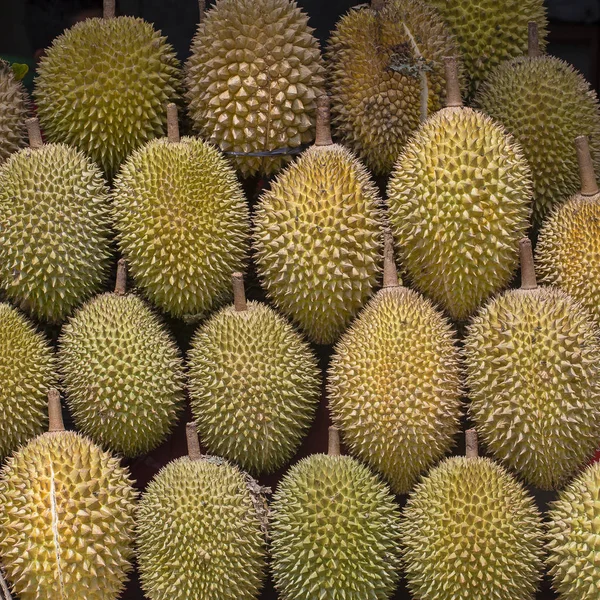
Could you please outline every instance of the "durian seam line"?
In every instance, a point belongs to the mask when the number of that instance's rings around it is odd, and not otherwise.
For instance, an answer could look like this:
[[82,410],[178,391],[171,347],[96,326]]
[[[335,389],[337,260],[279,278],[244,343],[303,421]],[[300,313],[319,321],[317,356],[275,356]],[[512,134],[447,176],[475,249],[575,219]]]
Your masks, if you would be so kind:
[[[420,99],[421,103],[420,108],[420,117],[422,123],[428,118],[428,105],[429,91],[427,75],[425,70],[421,68],[420,72],[421,90]],[[412,33],[408,27],[405,21],[403,21],[403,28],[410,41],[417,58],[424,60],[424,58],[420,50]]]

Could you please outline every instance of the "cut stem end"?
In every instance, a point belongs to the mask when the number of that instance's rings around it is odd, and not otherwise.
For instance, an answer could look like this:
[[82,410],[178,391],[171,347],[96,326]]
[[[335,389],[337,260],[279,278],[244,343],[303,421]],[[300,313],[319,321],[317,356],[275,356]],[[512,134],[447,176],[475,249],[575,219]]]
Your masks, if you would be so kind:
[[103,5],[103,15],[104,19],[108,19],[115,18],[116,12],[115,4],[115,0],[104,0]]
[[599,190],[595,175],[593,162],[589,146],[589,142],[587,136],[578,136],[575,141],[580,174],[581,186],[581,195],[586,196],[593,196],[599,193]]
[[236,311],[241,312],[247,310],[247,304],[245,292],[244,281],[244,277],[242,273],[237,272],[233,273],[232,277],[234,300],[234,306]]
[[323,94],[317,98],[316,130],[315,146],[328,146],[333,144],[331,135],[330,118],[330,102],[328,94]]
[[458,64],[455,56],[444,57],[446,80],[446,107],[462,107],[463,103],[460,89],[460,85],[458,75]]
[[537,23],[531,20],[528,24],[528,56],[533,58],[541,56],[541,52],[539,42],[539,32]]
[[466,458],[476,458],[479,456],[478,441],[478,437],[476,429],[470,429],[465,432],[466,454],[465,452]]
[[178,111],[177,107],[175,103],[169,103],[167,106],[167,133],[168,141],[172,143],[176,143],[180,142],[180,136],[178,120]]
[[199,21],[202,22],[204,18],[206,10],[206,0],[199,0]]
[[385,5],[386,0],[371,0],[371,6],[372,10],[377,11],[379,11],[383,9]]
[[188,457],[192,460],[200,460],[202,457],[198,435],[197,431],[197,427],[195,422],[190,422],[186,424],[186,435],[187,441]]
[[116,281],[115,286],[114,293],[120,296],[126,295],[127,281],[127,264],[125,259],[121,258],[118,262],[117,267]]
[[383,278],[383,288],[398,287],[400,284],[397,272],[394,255],[394,249],[393,244],[394,242],[392,233],[389,230],[384,233],[384,255]]
[[531,240],[528,238],[524,238],[519,241],[521,269],[521,290],[530,290],[537,289],[537,285]]
[[48,404],[49,426],[48,431],[51,433],[56,432],[60,432],[65,430],[62,414],[62,410],[59,391],[55,388],[51,388],[48,393]]
[[340,443],[340,438],[339,429],[334,426],[329,426],[328,449],[328,456],[341,456]]
[[29,144],[30,148],[35,149],[41,148],[43,146],[43,142],[40,128],[38,119],[34,117],[35,118],[28,118],[26,121],[26,126],[28,134]]

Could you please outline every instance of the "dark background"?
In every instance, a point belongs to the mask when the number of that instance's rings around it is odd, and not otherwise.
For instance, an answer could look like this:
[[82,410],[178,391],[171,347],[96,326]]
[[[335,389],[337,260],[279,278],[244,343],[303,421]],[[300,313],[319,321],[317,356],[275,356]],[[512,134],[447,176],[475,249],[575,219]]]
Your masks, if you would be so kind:
[[[36,59],[53,38],[72,24],[77,16],[94,15],[101,10],[101,1],[93,0],[0,0],[0,56],[12,62],[28,63],[32,70],[24,82],[31,90]],[[550,18],[549,52],[574,64],[598,91],[600,84],[600,0],[549,0],[547,4]],[[157,29],[161,29],[176,49],[182,61],[186,59],[198,19],[198,4],[196,0],[117,0],[117,13],[142,17],[154,23]],[[187,412],[168,442],[147,456],[128,462],[141,490],[157,471],[171,460],[185,453],[185,422],[190,418]],[[311,23],[322,43],[326,41],[339,16],[363,0],[298,0],[298,4],[310,15]],[[303,456],[316,452],[325,452],[327,448],[327,428],[329,424],[324,393],[317,417],[294,462]],[[182,350],[186,351],[195,327],[165,317]],[[243,182],[252,205],[261,189],[268,182],[252,179]],[[264,299],[251,267],[247,279],[247,294],[252,299]],[[127,600],[143,599],[135,574],[122,597]],[[315,347],[325,373],[331,352],[331,348]],[[532,490],[542,510],[555,495]],[[261,478],[261,483],[274,488],[283,473],[277,473],[273,476]],[[268,580],[260,600],[270,600],[276,597],[271,584]],[[555,597],[548,589],[547,581],[537,598],[547,600]],[[410,598],[402,585],[394,599],[398,600]],[[46,328],[47,334],[55,340],[59,331]],[[462,441],[456,448],[456,453],[463,453]],[[399,498],[400,505],[406,498]],[[385,181],[380,182],[383,189]]]

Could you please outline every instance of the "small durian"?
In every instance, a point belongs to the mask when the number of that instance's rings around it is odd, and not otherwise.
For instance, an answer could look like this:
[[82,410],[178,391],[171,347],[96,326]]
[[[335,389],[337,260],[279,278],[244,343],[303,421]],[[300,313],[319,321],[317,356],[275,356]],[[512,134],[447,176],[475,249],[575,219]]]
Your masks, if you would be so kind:
[[286,320],[264,303],[246,302],[242,273],[235,273],[233,277],[234,303],[211,317],[195,334],[188,357],[189,369],[189,388],[191,407],[203,444],[210,453],[223,457],[254,473],[271,472],[283,467],[292,457],[309,428],[316,411],[321,389],[320,371],[310,347]]
[[326,600],[357,599],[388,600],[394,592],[399,578],[400,554],[400,511],[388,487],[364,465],[353,458],[340,455],[338,430],[332,426],[330,430],[328,455],[316,454],[303,459],[292,467],[280,483],[272,502],[270,523],[272,570],[275,586],[282,598],[289,600]]
[[319,344],[332,344],[344,330],[372,293],[377,281],[381,261],[383,222],[382,203],[377,189],[364,166],[345,148],[332,142],[329,126],[329,100],[325,94],[318,98],[317,132],[315,144],[308,149],[273,182],[270,190],[262,195],[254,216],[254,248],[257,271],[267,294],[279,310],[294,320],[306,333],[311,340]]
[[148,486],[141,499],[137,513],[137,556],[142,588],[149,600],[255,600],[260,593],[266,568],[266,528],[268,520],[268,506],[263,494],[265,490],[247,475],[221,458],[201,455],[195,425],[191,423],[187,426],[188,456],[172,461],[158,473]]
[[505,130],[484,114],[462,105],[455,58],[446,58],[447,106],[426,121],[407,145],[397,162],[388,187],[389,217],[401,260],[415,286],[423,293],[437,302],[456,320],[464,320],[492,295],[508,285],[518,264],[518,242],[527,232],[531,210],[531,171],[519,147]]
[[183,89],[180,65],[173,48],[150,23],[138,18],[114,15],[114,0],[104,0],[104,18],[90,18],[77,23],[54,40],[39,63],[34,92],[34,96],[41,125],[49,141],[69,144],[81,150],[99,164],[109,177],[113,176],[121,163],[128,155],[147,141],[164,135],[166,128],[165,104],[179,100]]
[[26,134],[25,121],[28,115],[29,104],[26,91],[21,82],[17,80],[10,64],[0,59],[0,164],[4,162],[11,154],[26,145]]
[[182,409],[185,396],[183,360],[177,347],[164,326],[144,301],[135,295],[126,293],[126,262],[121,258],[118,267],[115,292],[103,294],[93,299],[80,308],[63,328],[59,340],[58,359],[68,406],[77,429],[102,446],[129,457],[146,454],[163,442],[172,430]]
[[578,192],[579,178],[577,158],[572,140],[581,135],[589,136],[595,167],[600,170],[600,104],[596,93],[582,75],[569,64],[555,57],[540,54],[536,27],[533,22],[530,26],[530,44],[529,55],[503,64],[492,71],[475,98],[475,104],[484,112],[503,125],[518,141],[532,170],[534,207],[533,216],[535,227],[539,227],[553,206],[558,206]]
[[470,402],[469,413],[488,451],[520,475],[529,483],[542,489],[555,489],[560,487],[590,459],[600,444],[600,329],[586,309],[563,291],[553,287],[537,287],[530,241],[524,238],[521,242],[522,289],[508,291],[490,301],[473,319],[468,328],[463,348]]
[[0,563],[14,592],[23,600],[118,600],[132,566],[135,504],[138,497],[128,470],[120,466],[119,461],[79,434],[63,429],[59,392],[55,388],[49,392],[49,431],[33,440],[12,455],[0,470]]
[[394,261],[391,234],[386,234],[385,244],[383,289],[376,294],[335,347],[328,374],[328,398],[332,419],[340,429],[345,443],[354,454],[385,477],[396,494],[407,494],[421,473],[437,462],[451,449],[455,437],[460,430],[461,402],[461,372],[456,335],[447,319],[426,299],[417,293],[400,285]]
[[81,152],[63,144],[43,144],[37,119],[27,119],[31,147],[12,154],[0,169],[0,287],[4,289],[7,297],[25,311],[44,321],[60,322],[77,306],[96,292],[107,276],[110,256],[110,215],[108,186],[97,166]]
[[249,212],[243,190],[232,167],[216,148],[199,139],[190,137],[179,138],[176,104],[168,105],[168,137],[152,141],[133,153],[123,165],[115,180],[112,194],[114,219],[119,247],[126,259],[135,282],[156,306],[176,317],[203,315],[230,297],[230,273],[243,269],[246,258],[249,233]]
[[436,467],[414,488],[403,511],[401,531],[404,570],[412,597],[417,600],[533,600],[542,574],[543,540],[542,519],[534,500],[520,483],[502,467],[489,459],[478,457],[476,433],[471,429],[467,433],[467,457],[454,457],[446,459]]

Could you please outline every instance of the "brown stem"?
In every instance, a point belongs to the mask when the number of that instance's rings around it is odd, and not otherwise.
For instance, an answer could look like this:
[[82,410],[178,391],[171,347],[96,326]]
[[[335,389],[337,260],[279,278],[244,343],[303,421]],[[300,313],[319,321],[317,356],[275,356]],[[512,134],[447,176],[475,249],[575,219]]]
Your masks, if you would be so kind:
[[186,435],[187,441],[188,457],[192,460],[200,460],[202,457],[197,430],[196,422],[188,422],[186,425]]
[[109,19],[114,18],[116,13],[115,6],[115,0],[104,0],[103,5],[103,15],[104,19]]
[[533,58],[541,55],[540,47],[539,42],[539,32],[537,23],[531,20],[528,24],[528,56]]
[[330,125],[330,102],[328,94],[323,94],[317,98],[316,130],[315,146],[328,146],[333,144]]
[[12,600],[12,596],[8,587],[4,574],[0,568],[0,586],[2,590],[5,600]]
[[465,432],[466,452],[466,458],[477,458],[479,454],[478,451],[478,437],[476,429],[470,429]]
[[329,426],[328,447],[328,456],[340,456],[341,453],[340,448],[340,438],[339,429],[335,426]]
[[178,111],[177,107],[175,103],[169,103],[167,106],[167,129],[168,141],[172,143],[176,143],[180,142],[180,137],[178,119]]
[[117,269],[116,280],[114,292],[117,295],[122,296],[126,294],[127,282],[127,264],[125,259],[123,258],[118,260]]
[[371,6],[372,10],[378,11],[383,9],[385,5],[386,1],[387,0],[371,0]]
[[206,0],[199,0],[199,21],[201,22],[203,21],[206,10]]
[[446,107],[461,107],[463,106],[458,75],[458,66],[456,57],[444,57],[446,80]]
[[241,312],[247,310],[247,305],[245,293],[244,282],[244,277],[242,273],[236,271],[232,276],[234,299],[234,306],[236,311]]
[[26,120],[26,125],[28,133],[29,143],[30,148],[35,149],[41,148],[43,146],[43,142],[40,129],[39,122],[37,118],[33,117]]
[[599,193],[599,190],[595,176],[594,167],[590,151],[588,138],[585,136],[580,136],[575,139],[580,175],[581,185],[581,196],[593,196]]
[[530,290],[537,289],[537,284],[533,256],[532,245],[529,238],[524,238],[519,241],[521,269],[521,290]]
[[383,279],[383,288],[396,287],[400,286],[394,257],[393,236],[389,230],[386,230],[384,237],[384,256]]
[[59,391],[55,388],[51,388],[48,393],[48,397],[49,431],[50,433],[55,432],[60,432],[65,430],[62,415],[62,410]]

